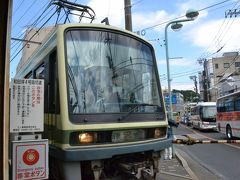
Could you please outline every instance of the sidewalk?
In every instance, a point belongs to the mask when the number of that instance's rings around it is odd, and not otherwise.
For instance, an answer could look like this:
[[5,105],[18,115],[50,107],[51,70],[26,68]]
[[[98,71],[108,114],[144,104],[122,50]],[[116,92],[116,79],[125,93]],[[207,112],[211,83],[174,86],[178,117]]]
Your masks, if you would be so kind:
[[192,159],[187,154],[182,151],[178,149],[176,149],[176,157],[170,160],[165,160],[162,158],[160,162],[160,173],[157,178],[159,180],[185,180],[189,179],[198,180],[205,180],[207,179],[216,180],[220,178],[202,166],[197,162]]

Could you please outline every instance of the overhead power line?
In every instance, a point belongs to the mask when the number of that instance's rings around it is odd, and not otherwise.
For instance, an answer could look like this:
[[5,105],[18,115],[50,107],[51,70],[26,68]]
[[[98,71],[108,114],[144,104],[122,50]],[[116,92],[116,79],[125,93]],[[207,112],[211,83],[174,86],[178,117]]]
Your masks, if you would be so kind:
[[[140,30],[140,31],[144,31],[155,28],[155,27],[163,25],[175,20],[185,17],[185,15],[184,15],[177,17],[166,21],[155,25],[150,26]],[[229,1],[232,1],[230,0],[227,0],[217,3],[214,4],[203,8],[196,11],[200,12],[207,9],[212,8],[221,4],[223,4]]]
[[[81,21],[82,18],[87,18],[91,20],[91,23],[95,18],[95,13],[89,6],[85,6],[80,4],[76,4],[75,2],[71,2],[63,0],[52,0],[48,5],[41,15],[37,18],[31,26],[33,26],[31,28],[25,36],[25,37],[35,28],[37,24],[48,16],[49,16],[49,13],[45,13],[49,8],[52,5],[54,5],[56,9],[50,16],[40,27],[41,28],[37,28],[36,32],[26,41],[29,42],[30,42],[37,33],[49,22],[52,17],[56,14],[60,15],[59,11],[63,10],[65,14],[65,18],[64,22],[65,24],[66,20],[70,21],[69,16],[71,14],[79,17],[79,21]],[[17,53],[16,50],[13,54],[13,56],[10,61],[11,62],[13,61],[26,46],[29,43],[27,43],[24,45],[19,49],[17,47]],[[57,23],[58,21],[58,17],[56,22]],[[77,13],[75,12],[79,12],[79,14]],[[45,16],[42,15],[46,14],[45,15]],[[57,5],[57,9],[56,7]]]
[[[29,41],[33,39],[33,38],[45,25],[45,23],[46,25],[48,21],[52,18],[55,13],[53,13],[49,18],[36,32],[36,33],[33,34],[29,39]],[[13,58],[11,58],[10,62],[12,62],[22,50],[26,47],[27,43],[23,46],[22,47],[16,54],[15,54]]]
[[16,14],[16,13],[20,8],[25,0],[22,0],[16,8],[14,9],[13,14],[13,15]]
[[[223,45],[220,44],[223,40],[232,25],[234,20],[230,23],[230,25],[229,26],[230,19],[227,19],[225,18],[222,23],[218,29],[218,31],[215,35],[211,42],[210,42],[208,46],[204,51],[199,58],[200,59],[204,58],[208,58],[208,57],[213,55],[221,51],[226,44],[226,43]],[[216,46],[216,50],[217,49],[214,53],[210,53],[208,52],[210,48],[214,46]],[[236,2],[234,2],[234,6],[230,9],[234,9],[239,2],[239,0]]]
[[23,14],[18,20],[17,22],[13,24],[13,28],[20,22],[25,15],[27,15],[27,13],[37,1],[33,1],[31,5],[29,7],[28,6],[26,10]]

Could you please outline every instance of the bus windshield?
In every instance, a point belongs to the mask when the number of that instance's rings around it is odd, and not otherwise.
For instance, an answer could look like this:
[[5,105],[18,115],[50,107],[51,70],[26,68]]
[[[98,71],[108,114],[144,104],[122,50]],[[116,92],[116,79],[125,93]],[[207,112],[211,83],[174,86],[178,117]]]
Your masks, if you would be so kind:
[[208,107],[203,107],[203,118],[215,118],[216,116],[217,111],[216,106],[206,106]]
[[162,105],[162,99],[160,99],[160,88],[157,82],[156,66],[153,62],[154,57],[151,48],[142,42],[128,36],[108,31],[86,30],[73,29],[67,31],[65,35],[66,53],[66,59],[68,87],[68,106],[71,114],[98,113],[118,113],[131,111],[152,113],[159,112]]

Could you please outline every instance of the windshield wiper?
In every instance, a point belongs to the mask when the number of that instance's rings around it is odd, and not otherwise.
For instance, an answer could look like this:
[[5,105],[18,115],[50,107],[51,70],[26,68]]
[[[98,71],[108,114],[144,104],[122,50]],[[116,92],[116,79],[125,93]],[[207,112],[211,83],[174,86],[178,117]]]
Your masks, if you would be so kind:
[[118,119],[119,122],[121,122],[130,115],[138,108],[140,107],[151,106],[159,107],[159,105],[153,104],[143,103],[139,103],[141,104],[137,104],[131,109],[130,110],[126,115],[122,116],[119,118]]
[[77,87],[75,79],[70,65],[67,63],[69,78],[72,85],[75,96],[76,97],[76,101],[73,106],[75,107],[78,106],[78,97],[79,99],[78,94]]

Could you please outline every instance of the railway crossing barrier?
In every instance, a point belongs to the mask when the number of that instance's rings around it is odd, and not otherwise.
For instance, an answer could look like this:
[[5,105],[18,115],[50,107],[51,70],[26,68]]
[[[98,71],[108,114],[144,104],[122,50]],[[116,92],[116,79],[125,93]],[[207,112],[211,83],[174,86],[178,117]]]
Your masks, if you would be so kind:
[[174,144],[184,144],[188,145],[199,144],[227,144],[225,143],[234,144],[240,144],[240,140],[200,140],[193,138],[188,135],[181,135],[187,138],[185,139],[175,139],[171,142]]

